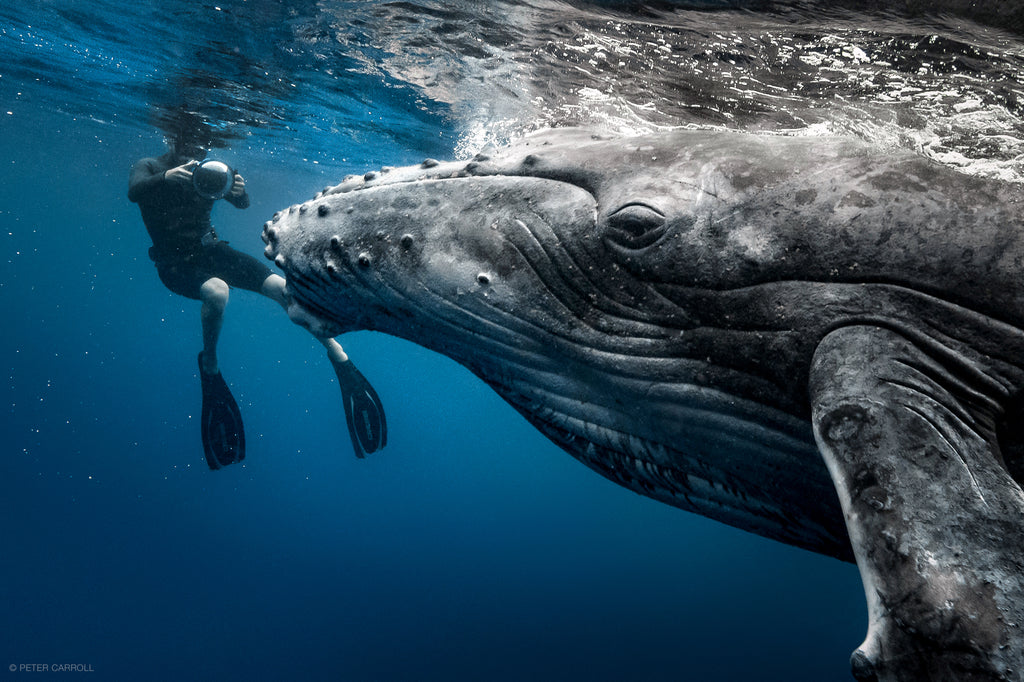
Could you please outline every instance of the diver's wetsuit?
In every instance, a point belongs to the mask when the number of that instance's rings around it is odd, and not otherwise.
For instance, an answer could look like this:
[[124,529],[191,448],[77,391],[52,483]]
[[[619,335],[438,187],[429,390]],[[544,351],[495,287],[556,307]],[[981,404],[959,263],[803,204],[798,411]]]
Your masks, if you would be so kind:
[[[259,292],[263,283],[272,272],[268,266],[255,258],[231,248],[226,241],[220,241],[213,229],[210,216],[214,201],[200,196],[190,185],[166,180],[163,173],[186,162],[190,159],[177,159],[171,152],[158,158],[145,158],[136,163],[130,174],[128,198],[139,205],[146,228],[153,242],[149,255],[156,265],[160,279],[171,291],[198,301],[202,284],[213,276],[224,280],[229,286]],[[238,197],[229,195],[224,198],[237,208],[249,207],[249,196],[244,193]]]

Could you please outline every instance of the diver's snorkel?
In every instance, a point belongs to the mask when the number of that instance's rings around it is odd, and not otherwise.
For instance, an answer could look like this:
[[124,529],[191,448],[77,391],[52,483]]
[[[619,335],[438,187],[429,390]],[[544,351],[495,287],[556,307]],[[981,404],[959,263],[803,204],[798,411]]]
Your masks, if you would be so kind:
[[215,200],[223,198],[230,192],[234,184],[234,171],[226,164],[220,161],[210,159],[206,159],[193,168],[192,173],[193,187],[198,194],[207,199]]

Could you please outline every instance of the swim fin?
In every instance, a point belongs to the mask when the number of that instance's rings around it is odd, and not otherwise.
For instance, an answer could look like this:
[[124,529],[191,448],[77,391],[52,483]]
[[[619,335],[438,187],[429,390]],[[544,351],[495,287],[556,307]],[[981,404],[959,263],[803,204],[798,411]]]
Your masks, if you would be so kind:
[[366,455],[384,447],[387,440],[387,426],[383,407],[376,392],[367,380],[349,359],[340,363],[333,364],[341,388],[347,424],[356,456],[362,459]]
[[205,458],[211,470],[216,470],[228,465],[242,461],[245,456],[245,440],[241,412],[220,372],[213,374],[208,374],[204,371],[201,351],[199,357],[199,368],[202,390],[201,431]]

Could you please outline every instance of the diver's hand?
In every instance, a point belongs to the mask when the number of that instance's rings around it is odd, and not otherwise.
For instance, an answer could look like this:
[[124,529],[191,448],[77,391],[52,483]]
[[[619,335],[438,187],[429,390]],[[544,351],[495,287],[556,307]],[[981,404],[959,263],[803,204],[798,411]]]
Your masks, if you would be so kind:
[[164,174],[165,180],[175,183],[184,184],[192,182],[192,171],[200,162],[193,160],[174,168],[168,169]]
[[239,197],[245,194],[245,181],[243,177],[236,172],[234,175],[234,181],[230,191],[229,192],[229,196],[235,197]]

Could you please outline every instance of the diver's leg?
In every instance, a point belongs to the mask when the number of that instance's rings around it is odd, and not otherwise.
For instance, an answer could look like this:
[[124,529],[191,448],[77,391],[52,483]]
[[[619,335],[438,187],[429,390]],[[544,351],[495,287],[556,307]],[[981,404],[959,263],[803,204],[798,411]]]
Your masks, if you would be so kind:
[[[279,304],[284,310],[289,311],[291,303],[287,293],[286,280],[278,274],[271,274],[264,281],[261,287],[261,293]],[[332,337],[318,335],[315,330],[307,326],[316,339],[324,346],[327,351],[329,360],[336,369],[341,364],[348,361],[348,357],[338,342]]]
[[289,303],[286,288],[286,280],[278,274],[271,274],[262,282],[260,293],[278,303],[281,307],[287,311]]
[[815,352],[809,384],[815,436],[838,492],[868,601],[869,625],[867,638],[851,659],[858,680],[956,682],[1018,679],[1024,667],[1024,493],[1002,466],[992,417],[1000,409],[990,382],[966,360],[919,347],[893,330],[862,326],[837,329],[824,338]]
[[217,344],[222,326],[224,311],[229,297],[229,285],[222,279],[214,277],[205,281],[200,288],[201,312],[203,335],[203,350],[199,355],[201,385],[203,398],[200,419],[201,433],[205,456],[210,469],[217,469],[243,460],[245,456],[245,442],[243,420],[237,404],[219,371],[217,357]]
[[328,337],[326,338],[316,338],[325,348],[329,359],[333,366],[337,369],[339,365],[348,362],[349,358],[338,341],[333,338]]
[[377,393],[351,361],[341,346],[324,327],[299,306],[289,299],[285,279],[274,273],[265,279],[261,287],[261,293],[279,303],[286,311],[293,322],[307,329],[324,347],[338,379],[341,390],[348,428],[355,453],[359,458],[383,448],[387,441],[387,428],[384,410]]
[[216,374],[219,370],[217,355],[217,344],[222,326],[224,312],[229,298],[229,286],[221,279],[215,277],[209,279],[203,283],[200,289],[200,299],[202,303],[201,316],[203,339],[203,351],[202,358],[204,369],[208,374]]

